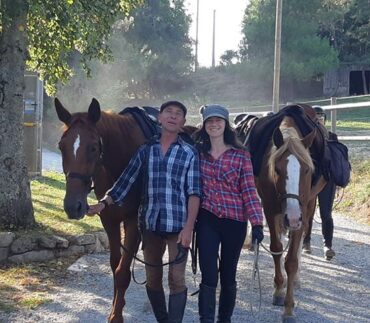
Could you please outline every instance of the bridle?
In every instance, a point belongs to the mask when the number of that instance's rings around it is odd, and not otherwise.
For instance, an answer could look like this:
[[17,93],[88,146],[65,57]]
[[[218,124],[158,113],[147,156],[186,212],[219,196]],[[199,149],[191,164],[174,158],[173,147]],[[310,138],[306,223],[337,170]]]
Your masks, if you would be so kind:
[[66,179],[78,179],[82,181],[85,185],[85,186],[89,187],[88,190],[89,194],[94,188],[93,184],[92,186],[93,181],[92,176],[93,178],[93,174],[91,175],[87,175],[75,172],[68,172],[66,175]]
[[302,202],[301,201],[299,195],[291,193],[286,193],[284,194],[278,193],[278,198],[281,202],[282,201],[286,200],[290,198],[290,199],[294,199],[298,200],[300,206],[302,206]]
[[[66,179],[77,179],[81,181],[88,187],[88,192],[90,193],[95,187],[91,184],[93,184],[93,177],[96,171],[96,166],[93,174],[89,175],[76,172],[68,172],[66,175]],[[102,139],[98,134],[99,140],[99,157],[96,164],[97,166],[101,164],[103,156],[103,144]]]

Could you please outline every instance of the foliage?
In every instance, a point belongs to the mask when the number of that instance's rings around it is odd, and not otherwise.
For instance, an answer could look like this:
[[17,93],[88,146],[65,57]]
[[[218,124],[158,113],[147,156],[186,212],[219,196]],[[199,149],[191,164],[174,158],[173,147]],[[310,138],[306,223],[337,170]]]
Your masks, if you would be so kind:
[[338,50],[341,62],[364,64],[370,64],[370,58],[369,54],[370,50],[370,8],[368,0],[325,0],[326,14],[320,22],[320,35],[329,39],[330,39],[332,46]]
[[[160,1],[147,1],[144,6],[134,10],[130,16],[121,18],[115,22],[110,36],[107,42],[112,54],[113,60],[105,64],[95,60],[90,63],[92,79],[87,79],[83,70],[77,70],[76,75],[67,86],[58,87],[58,95],[67,105],[72,106],[74,111],[81,111],[86,107],[93,96],[98,98],[103,108],[109,107],[117,110],[125,106],[142,105],[158,105],[169,96],[174,94],[189,86],[188,77],[193,61],[191,53],[191,42],[189,34],[190,17],[185,13],[183,1],[174,1],[162,0]],[[54,110],[51,115],[55,115]]]
[[[131,22],[124,36],[140,56],[140,62],[133,60],[131,66],[140,70],[141,74],[141,79],[138,83],[155,97],[161,97],[178,89],[184,86],[182,79],[183,76],[190,72],[193,59],[191,52],[192,43],[189,34],[189,30],[191,19],[185,12],[184,4],[184,0],[175,0],[170,2],[167,0],[149,0],[146,5],[133,11]],[[135,66],[135,62],[141,64]],[[137,77],[132,73],[134,79]]]
[[60,81],[65,82],[72,74],[70,58],[72,53],[77,52],[84,67],[88,69],[88,61],[94,58],[105,60],[109,59],[110,53],[106,40],[111,30],[111,26],[119,13],[127,13],[136,5],[140,4],[142,0],[109,0],[105,1],[95,0],[88,1],[78,0],[49,1],[41,0],[29,0],[29,11],[27,24],[29,49],[29,57],[27,64],[30,70],[39,72],[42,78],[46,80],[46,86],[49,93],[54,92],[56,83]]
[[[321,75],[329,69],[335,67],[338,62],[336,49],[331,48],[328,40],[317,35],[318,28],[317,25],[322,10],[321,1],[317,0],[308,1],[304,0],[284,0],[283,7],[281,54],[281,77],[286,79],[301,80],[308,80]],[[275,20],[275,1],[269,0],[251,0],[245,12],[243,23],[243,32],[244,36],[240,52],[242,60],[253,62],[272,77],[274,50]]]
[[238,62],[239,60],[239,55],[237,51],[231,50],[226,50],[222,56],[221,54],[220,61],[220,65],[225,66],[229,66]]

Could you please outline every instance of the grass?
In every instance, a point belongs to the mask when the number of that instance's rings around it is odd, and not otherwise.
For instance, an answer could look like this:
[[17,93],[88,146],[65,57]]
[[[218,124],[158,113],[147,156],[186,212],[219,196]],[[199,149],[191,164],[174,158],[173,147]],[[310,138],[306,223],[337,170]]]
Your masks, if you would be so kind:
[[370,160],[358,160],[354,159],[352,162],[352,166],[353,170],[350,184],[339,194],[343,194],[343,196],[338,204],[335,208],[335,211],[353,218],[362,223],[370,224]]
[[[76,260],[75,256],[70,258],[62,258],[44,263],[36,263],[20,265],[0,265],[0,311],[5,312],[11,312],[20,309],[32,309],[52,301],[48,296],[58,283],[66,274],[66,269]],[[63,201],[65,193],[65,179],[63,174],[52,172],[44,172],[42,176],[35,178],[31,181],[31,187],[35,217],[37,225],[32,229],[15,232],[17,236],[24,235],[50,235],[54,234],[65,237],[68,236],[89,233],[102,230],[102,225],[98,216],[92,217],[86,217],[79,221],[73,220],[69,220],[63,209]],[[92,204],[96,200],[92,193],[88,200]]]
[[[30,234],[42,232],[48,234],[55,234],[63,236],[82,234],[88,232],[101,231],[102,227],[99,216],[89,217],[85,217],[81,220],[69,220],[63,209],[63,201],[65,193],[65,180],[63,174],[52,172],[45,172],[42,177],[37,177],[31,181],[31,187],[35,216],[38,226],[29,232]],[[87,202],[91,204],[95,202],[95,198],[92,193]]]

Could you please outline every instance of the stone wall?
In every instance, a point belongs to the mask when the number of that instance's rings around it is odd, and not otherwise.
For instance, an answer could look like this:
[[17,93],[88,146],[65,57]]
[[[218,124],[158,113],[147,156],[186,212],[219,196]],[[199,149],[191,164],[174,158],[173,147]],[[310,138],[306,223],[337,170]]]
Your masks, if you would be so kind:
[[61,257],[66,257],[76,255],[80,255],[88,253],[101,252],[109,249],[108,239],[105,232],[98,232],[65,238],[55,235],[33,236],[35,235],[17,237],[15,233],[11,232],[0,232],[0,263],[8,262],[13,263],[18,263],[39,262],[46,261]]

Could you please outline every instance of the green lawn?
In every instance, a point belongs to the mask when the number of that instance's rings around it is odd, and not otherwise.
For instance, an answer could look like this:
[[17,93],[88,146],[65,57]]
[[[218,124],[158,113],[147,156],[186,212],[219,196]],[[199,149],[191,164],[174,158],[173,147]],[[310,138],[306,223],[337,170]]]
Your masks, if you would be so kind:
[[[69,220],[63,209],[63,201],[65,193],[65,179],[63,174],[52,172],[44,172],[42,177],[37,177],[31,181],[31,187],[33,203],[35,214],[35,218],[38,224],[36,231],[41,230],[44,232],[51,234],[68,235],[81,234],[86,232],[90,232],[102,230],[102,227],[99,216],[90,217],[86,216],[81,220]],[[92,198],[88,199],[89,203],[94,203],[95,198],[92,193]]]

